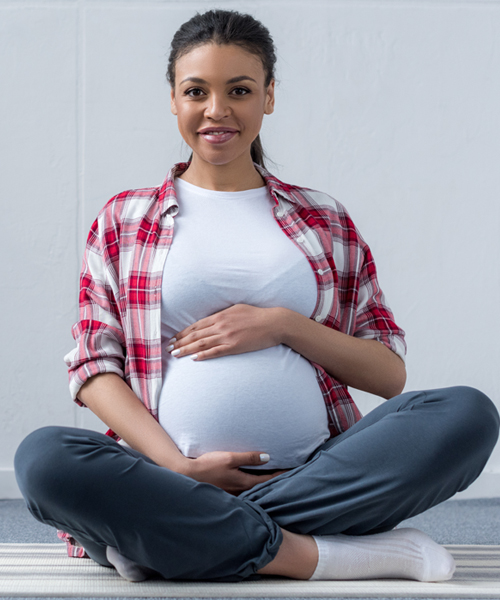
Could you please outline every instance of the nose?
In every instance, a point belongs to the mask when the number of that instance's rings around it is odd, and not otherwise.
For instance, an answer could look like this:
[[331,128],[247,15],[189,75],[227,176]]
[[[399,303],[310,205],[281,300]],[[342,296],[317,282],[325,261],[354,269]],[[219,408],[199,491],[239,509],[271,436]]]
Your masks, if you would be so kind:
[[211,94],[207,100],[205,111],[205,117],[217,121],[229,116],[230,112],[230,107],[227,101],[225,94]]

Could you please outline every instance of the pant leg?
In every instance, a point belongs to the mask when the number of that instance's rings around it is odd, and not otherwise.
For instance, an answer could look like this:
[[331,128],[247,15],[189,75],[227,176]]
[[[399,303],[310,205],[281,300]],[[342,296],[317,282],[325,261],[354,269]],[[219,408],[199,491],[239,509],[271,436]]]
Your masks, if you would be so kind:
[[327,441],[313,453],[305,464],[240,494],[239,498],[260,505],[278,525],[292,532],[319,535],[343,533],[349,535],[371,534],[392,529],[402,521],[435,506],[468,487],[481,473],[498,439],[499,415],[492,401],[480,391],[465,385],[447,388],[405,393],[390,399],[375,409],[344,433]]
[[20,487],[34,515],[41,520],[72,533],[84,546],[86,538],[102,546],[111,545],[128,558],[157,571],[168,579],[205,579],[217,581],[238,581],[246,579],[274,558],[282,541],[280,526],[299,533],[326,534],[363,534],[390,529],[401,521],[425,510],[467,487],[482,471],[498,437],[498,413],[486,395],[471,388],[458,387],[403,394],[388,401],[373,411],[348,431],[320,446],[305,464],[235,497],[210,484],[201,483],[148,462],[99,433],[65,428],[44,428],[28,436],[16,453],[16,473]]
[[212,484],[201,482],[159,466],[139,452],[119,445],[109,437],[94,431],[65,427],[44,427],[33,432],[25,438],[16,452],[15,467],[17,481],[30,511],[37,520],[68,532],[83,545],[94,560],[106,566],[105,547],[109,545],[134,562],[155,570],[167,579],[230,581],[261,578],[256,572],[275,557],[283,538],[280,528],[258,505],[242,501]]

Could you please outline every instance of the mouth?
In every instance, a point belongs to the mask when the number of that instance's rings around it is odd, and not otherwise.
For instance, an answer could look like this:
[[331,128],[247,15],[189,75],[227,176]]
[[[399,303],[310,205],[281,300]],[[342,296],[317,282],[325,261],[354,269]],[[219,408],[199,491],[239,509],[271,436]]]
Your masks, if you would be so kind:
[[198,134],[206,141],[212,144],[217,144],[224,143],[228,141],[234,137],[238,132],[238,130],[231,128],[221,127],[223,128],[218,127],[216,128],[206,128],[199,131]]

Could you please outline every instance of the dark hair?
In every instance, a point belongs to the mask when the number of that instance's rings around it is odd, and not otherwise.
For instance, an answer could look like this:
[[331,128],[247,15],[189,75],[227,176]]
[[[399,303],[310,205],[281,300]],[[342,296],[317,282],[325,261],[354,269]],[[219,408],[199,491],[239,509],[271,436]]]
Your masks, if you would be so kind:
[[[220,10],[211,10],[202,14],[198,13],[179,28],[172,39],[167,72],[167,79],[171,86],[175,87],[175,66],[178,59],[196,47],[208,43],[214,43],[220,45],[238,45],[261,59],[265,74],[265,86],[267,87],[275,76],[274,69],[276,61],[275,47],[271,36],[267,28],[251,16],[234,11]],[[251,155],[254,162],[264,167],[264,160],[265,156],[259,134],[251,145]]]

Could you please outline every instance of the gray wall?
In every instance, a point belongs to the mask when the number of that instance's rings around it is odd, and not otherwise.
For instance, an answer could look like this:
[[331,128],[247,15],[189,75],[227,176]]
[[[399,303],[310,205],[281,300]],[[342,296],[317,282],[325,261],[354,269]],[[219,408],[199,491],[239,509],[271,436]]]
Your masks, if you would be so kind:
[[[408,334],[408,390],[462,384],[478,387],[500,404],[499,360],[500,224],[499,192],[500,88],[500,2],[492,1],[399,0],[206,2],[80,0],[0,2],[0,190],[2,202],[1,302],[0,497],[18,496],[11,465],[16,447],[27,433],[48,423],[107,429],[90,411],[76,407],[69,396],[63,355],[74,346],[70,330],[77,316],[78,275],[87,232],[99,209],[111,196],[125,189],[160,184],[172,164],[189,156],[169,109],[169,89],[164,78],[169,41],[179,25],[199,10],[220,6],[252,13],[269,27],[279,50],[276,112],[265,119],[262,137],[277,175],[290,182],[326,191],[345,204],[375,254],[381,283],[398,322]],[[500,450],[498,445],[480,480],[459,497],[500,496]],[[383,400],[354,391],[364,413]]]

